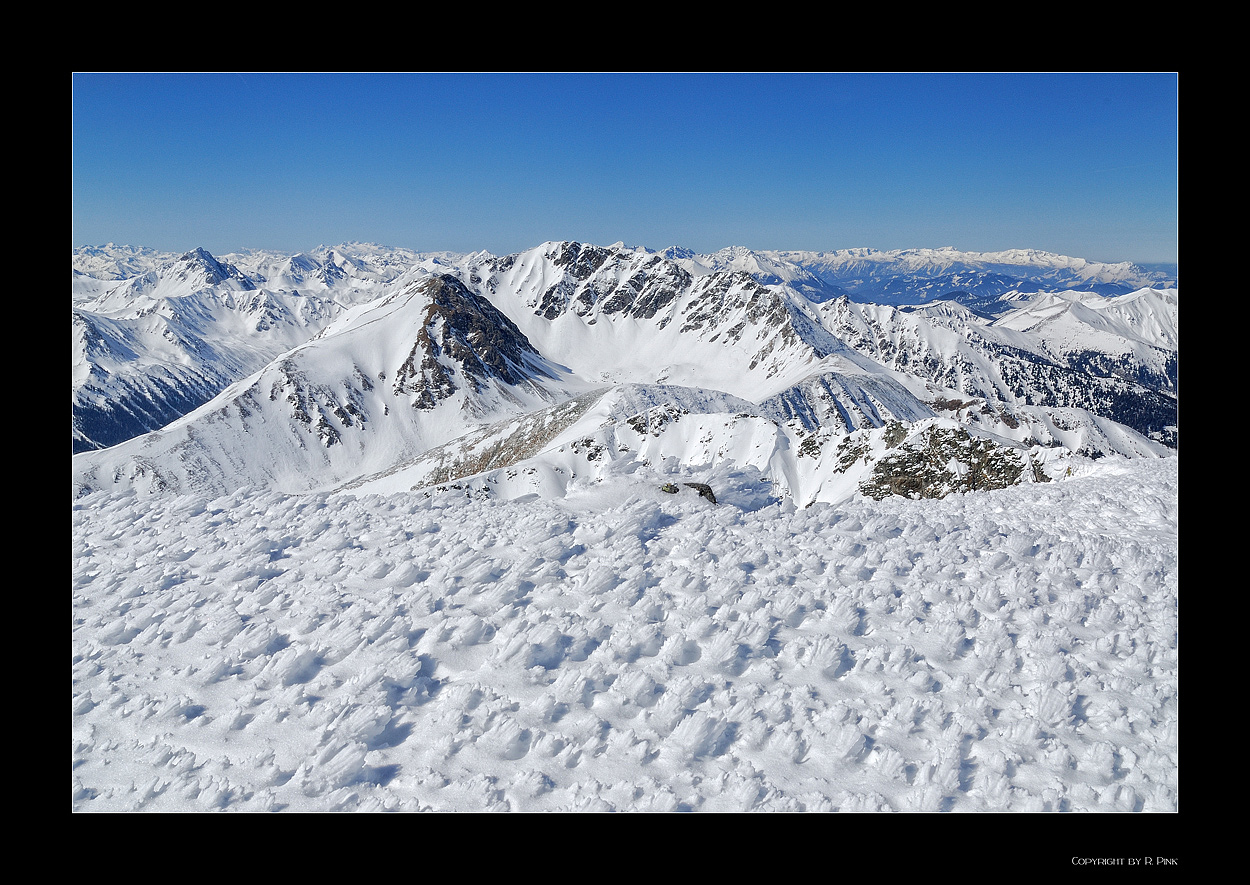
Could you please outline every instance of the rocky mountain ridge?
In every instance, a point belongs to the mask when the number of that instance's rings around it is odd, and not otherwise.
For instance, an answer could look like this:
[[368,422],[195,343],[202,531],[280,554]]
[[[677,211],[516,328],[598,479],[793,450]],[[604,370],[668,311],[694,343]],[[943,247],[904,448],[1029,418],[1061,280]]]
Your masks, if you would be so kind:
[[[966,454],[961,467],[936,466],[926,489],[962,490],[982,487],[960,479],[995,463],[994,476],[1038,482],[1066,456],[1160,456],[1176,445],[1177,289],[1145,288],[1109,297],[1090,290],[1132,278],[1133,270],[1027,255],[1018,258],[1039,274],[1084,273],[1091,289],[1007,294],[933,303],[920,291],[913,306],[866,304],[844,295],[819,301],[775,273],[788,253],[730,252],[713,256],[577,243],[547,243],[512,256],[425,254],[345,246],[286,257],[253,252],[229,262],[199,250],[159,262],[149,250],[119,250],[111,271],[103,248],[75,257],[74,451],[112,447],[75,457],[74,484],[78,492],[121,483],[146,488],[229,489],[256,483],[289,491],[344,488],[408,489],[432,482],[468,481],[485,494],[550,494],[615,473],[755,471],[776,494],[812,502],[880,490],[925,496],[905,483],[871,479],[915,438]],[[953,272],[950,252],[931,256],[890,255],[894,263]],[[146,261],[160,265],[128,278],[106,279]],[[626,416],[611,402],[646,403]],[[855,259],[886,263],[879,252]],[[100,275],[83,278],[79,263]]]

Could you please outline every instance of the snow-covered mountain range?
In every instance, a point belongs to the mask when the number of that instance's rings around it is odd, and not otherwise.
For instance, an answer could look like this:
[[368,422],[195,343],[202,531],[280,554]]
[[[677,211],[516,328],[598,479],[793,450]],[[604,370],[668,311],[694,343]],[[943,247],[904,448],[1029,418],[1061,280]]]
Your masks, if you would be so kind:
[[485,811],[1175,811],[1178,807],[1178,294],[1175,275],[1031,252],[690,253],[553,241],[514,255],[420,253],[352,243],[303,253],[173,254],[116,245],[75,251],[73,266],[72,649],[72,810],[77,811]]
[[[290,491],[397,488],[465,479],[496,495],[514,496],[599,480],[604,470],[669,466],[687,472],[732,464],[759,470],[779,492],[805,503],[902,488],[881,460],[918,471],[917,457],[940,435],[964,451],[1002,452],[997,476],[974,478],[971,485],[1043,480],[1070,454],[1158,455],[1177,444],[1178,289],[1175,282],[1127,264],[1107,265],[1031,251],[971,255],[950,250],[814,253],[723,250],[712,255],[553,241],[514,255],[421,253],[355,244],[290,255],[260,252],[215,257],[201,249],[180,256],[114,246],[78,250],[74,255],[73,436],[75,459],[74,486],[81,492],[119,484],[225,493],[244,484]],[[958,457],[910,495],[936,495],[980,474]]]

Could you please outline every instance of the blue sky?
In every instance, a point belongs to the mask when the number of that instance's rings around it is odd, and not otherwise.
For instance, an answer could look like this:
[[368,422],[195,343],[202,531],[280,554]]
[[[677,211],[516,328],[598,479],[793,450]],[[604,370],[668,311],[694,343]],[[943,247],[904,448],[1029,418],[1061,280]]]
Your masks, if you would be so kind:
[[354,240],[427,250],[517,252],[549,239],[713,250],[734,244],[763,249],[901,248],[951,246],[975,252],[1030,247],[1096,260],[1176,261],[1178,246],[1178,82],[1176,74],[1048,75],[282,75],[73,75],[72,246],[124,243],[177,251],[201,245],[217,254],[251,247],[297,251]]

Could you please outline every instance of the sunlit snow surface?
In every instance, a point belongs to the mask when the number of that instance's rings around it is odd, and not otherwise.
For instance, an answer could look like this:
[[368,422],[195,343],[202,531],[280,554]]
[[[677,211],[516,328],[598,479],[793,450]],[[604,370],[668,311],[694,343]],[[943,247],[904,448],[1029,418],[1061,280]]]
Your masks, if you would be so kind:
[[77,810],[576,810],[774,810],[1169,811],[1177,809],[1178,461],[1174,458],[1091,462],[1063,481],[921,502],[896,499],[797,509],[740,487],[715,507],[686,488],[676,496],[627,480],[563,500],[473,501],[460,492],[363,497],[240,493],[221,499],[100,493],[73,503],[72,809]]

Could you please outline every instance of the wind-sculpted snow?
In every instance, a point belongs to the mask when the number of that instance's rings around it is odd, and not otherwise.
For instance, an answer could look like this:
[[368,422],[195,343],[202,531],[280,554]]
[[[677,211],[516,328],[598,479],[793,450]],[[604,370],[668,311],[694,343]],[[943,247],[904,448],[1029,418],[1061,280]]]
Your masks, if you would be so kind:
[[363,497],[237,492],[223,498],[102,492],[75,503],[72,522],[72,810],[309,810],[740,810],[1173,811],[1177,809],[1177,460],[1073,462],[1075,475],[1059,481],[919,502],[895,498],[798,509],[768,497],[721,495],[715,506],[684,487],[673,496],[625,475],[559,500],[482,501],[456,492]]

